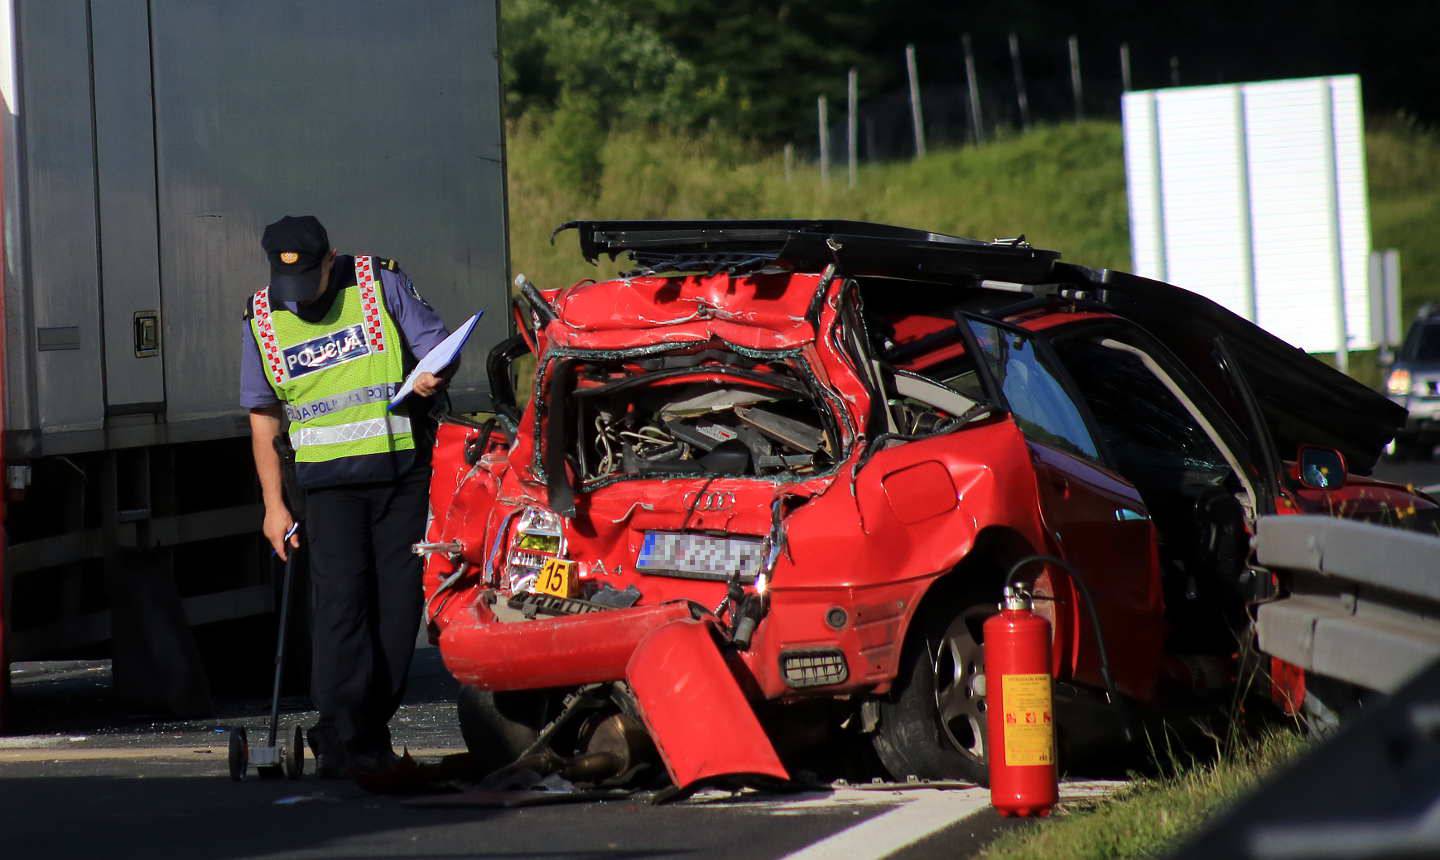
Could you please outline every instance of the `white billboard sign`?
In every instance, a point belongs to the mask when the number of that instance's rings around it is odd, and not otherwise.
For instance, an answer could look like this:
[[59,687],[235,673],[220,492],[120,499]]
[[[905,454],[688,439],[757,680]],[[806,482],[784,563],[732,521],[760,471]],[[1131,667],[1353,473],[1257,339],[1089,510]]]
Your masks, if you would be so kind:
[[1306,351],[1325,352],[1374,347],[1368,280],[1370,244],[1360,84],[1358,76],[1335,77],[1131,92],[1123,97],[1124,137],[1134,272],[1196,291]]

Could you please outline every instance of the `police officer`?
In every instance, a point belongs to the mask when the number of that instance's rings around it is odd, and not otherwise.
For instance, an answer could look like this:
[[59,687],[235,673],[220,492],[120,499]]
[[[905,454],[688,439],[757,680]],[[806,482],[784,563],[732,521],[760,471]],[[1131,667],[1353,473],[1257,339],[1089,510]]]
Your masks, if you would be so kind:
[[[449,334],[442,321],[392,259],[336,254],[322,225],[314,216],[285,217],[266,227],[261,243],[272,268],[269,286],[253,295],[247,308],[242,356],[241,403],[250,411],[253,454],[265,502],[264,534],[281,559],[301,544],[301,532],[286,540],[294,521],[281,492],[281,463],[273,443],[287,418],[298,481],[308,496],[303,534],[310,557],[313,655],[312,696],[321,716],[308,735],[322,776],[382,768],[395,760],[387,726],[403,695],[421,610],[421,565],[410,546],[422,538],[427,510],[430,444],[423,400],[408,398],[411,408],[389,413],[387,405],[414,363]],[[414,393],[426,399],[442,388],[446,380],[428,372],[417,379]]]

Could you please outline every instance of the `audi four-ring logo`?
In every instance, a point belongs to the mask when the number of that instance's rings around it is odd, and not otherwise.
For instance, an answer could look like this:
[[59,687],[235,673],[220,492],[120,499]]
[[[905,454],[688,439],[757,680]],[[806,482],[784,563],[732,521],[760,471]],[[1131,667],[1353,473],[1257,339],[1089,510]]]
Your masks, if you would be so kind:
[[693,510],[705,512],[717,512],[733,507],[736,501],[734,494],[727,491],[705,493],[696,498],[694,494],[686,494],[693,504]]

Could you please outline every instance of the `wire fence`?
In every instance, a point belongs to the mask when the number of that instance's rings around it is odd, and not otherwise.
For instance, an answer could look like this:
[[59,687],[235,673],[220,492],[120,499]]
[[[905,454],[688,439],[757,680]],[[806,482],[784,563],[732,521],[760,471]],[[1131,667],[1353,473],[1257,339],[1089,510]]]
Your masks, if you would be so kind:
[[[846,98],[838,104],[819,97],[816,133],[800,151],[802,157],[820,162],[826,176],[836,161],[842,178],[852,147],[858,162],[895,160],[922,156],[928,147],[980,143],[1036,124],[1119,117],[1122,93],[1134,85],[1128,45],[1113,50],[1085,52],[1074,37],[1056,44],[1022,46],[1016,37],[972,43],[968,34],[963,41],[963,57],[916,55],[912,46],[896,60],[907,72],[909,87],[865,94],[864,81],[858,80],[858,98]],[[1149,87],[1180,84],[1177,57],[1150,58],[1139,85]],[[963,63],[964,79],[960,84],[925,85],[925,62]]]

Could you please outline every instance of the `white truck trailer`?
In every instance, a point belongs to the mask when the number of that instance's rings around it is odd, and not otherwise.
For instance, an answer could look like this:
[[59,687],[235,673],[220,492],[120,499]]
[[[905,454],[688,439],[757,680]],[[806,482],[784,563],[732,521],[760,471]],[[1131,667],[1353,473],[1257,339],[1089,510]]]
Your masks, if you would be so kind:
[[451,391],[458,408],[476,408],[485,402],[483,350],[507,334],[507,233],[496,2],[480,0],[0,0],[0,150],[3,154],[3,417],[6,547],[0,581],[0,722],[11,661],[111,654],[116,687],[125,697],[184,714],[210,708],[206,668],[269,667],[278,570],[258,535],[261,513],[249,448],[247,415],[237,404],[242,312],[249,294],[264,285],[269,271],[257,242],[263,225],[286,213],[320,216],[339,250],[393,256],[452,325],[480,307],[489,307]]

